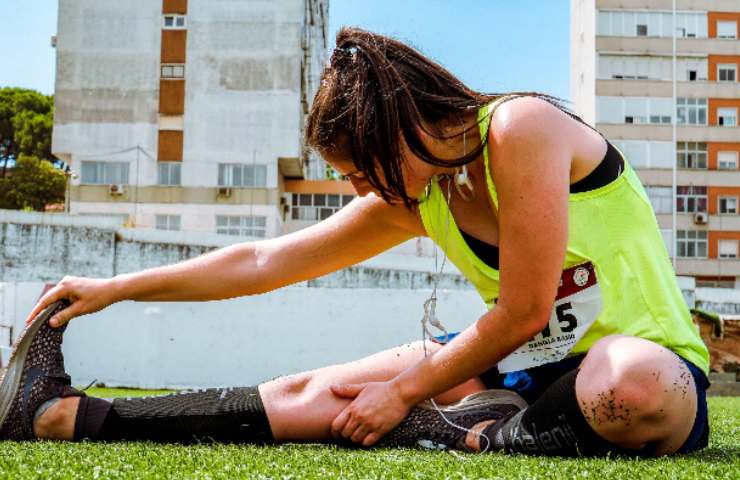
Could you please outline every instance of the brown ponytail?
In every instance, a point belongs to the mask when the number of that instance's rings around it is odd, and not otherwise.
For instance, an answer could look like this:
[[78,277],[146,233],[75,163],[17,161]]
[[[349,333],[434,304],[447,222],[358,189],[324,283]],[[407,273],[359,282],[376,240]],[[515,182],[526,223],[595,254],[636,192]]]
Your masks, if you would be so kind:
[[[434,125],[443,120],[462,119],[465,114],[474,111],[498,98],[502,94],[483,94],[470,89],[444,68],[403,43],[394,39],[353,27],[343,27],[336,36],[336,46],[325,69],[307,121],[305,136],[307,146],[320,150],[335,150],[343,140],[348,140],[348,152],[356,168],[364,173],[372,187],[388,202],[402,201],[409,208],[414,202],[405,192],[399,137],[400,131],[411,152],[429,164],[450,167],[458,166],[471,162],[480,155],[486,143],[477,142],[470,152],[456,159],[440,158],[431,153],[421,140],[417,128],[437,138],[449,138],[427,130],[424,125]],[[541,97],[567,112],[556,97],[533,92],[517,92],[516,94]],[[468,128],[477,133],[477,124]],[[378,172],[378,166],[382,171],[382,178]],[[462,130],[453,136],[462,135]]]

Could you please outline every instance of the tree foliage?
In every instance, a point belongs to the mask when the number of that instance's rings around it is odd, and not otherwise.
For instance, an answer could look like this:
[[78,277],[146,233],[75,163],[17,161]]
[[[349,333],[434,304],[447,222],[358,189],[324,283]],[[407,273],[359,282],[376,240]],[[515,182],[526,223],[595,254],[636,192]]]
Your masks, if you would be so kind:
[[53,96],[47,96],[33,90],[11,87],[0,89],[0,162],[2,166],[2,175],[4,178],[8,160],[23,154],[36,157],[43,160],[52,160],[51,149],[51,137],[53,122]]
[[43,211],[48,204],[63,202],[66,182],[65,174],[53,166],[50,162],[41,160],[37,157],[21,154],[16,161],[16,165],[11,175],[0,179],[0,209],[17,209]]

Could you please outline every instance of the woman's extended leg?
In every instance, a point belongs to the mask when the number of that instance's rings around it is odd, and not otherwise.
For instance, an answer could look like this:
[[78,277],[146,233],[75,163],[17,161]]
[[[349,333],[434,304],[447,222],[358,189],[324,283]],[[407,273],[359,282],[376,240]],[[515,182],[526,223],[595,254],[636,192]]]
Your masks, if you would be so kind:
[[[358,383],[389,380],[422,358],[424,353],[421,341],[384,351],[357,361],[323,368],[276,379],[260,385],[259,390],[274,438],[278,441],[319,441],[331,439],[330,426],[334,418],[350,401],[333,396],[330,390],[331,385],[345,383]],[[63,398],[53,405],[37,419],[34,425],[34,432],[40,438],[71,440],[74,438],[75,422],[80,398]],[[478,378],[474,378],[437,397],[440,403],[453,403],[469,394],[482,390],[484,386]],[[427,350],[431,353],[439,349],[440,345],[427,342]]]
[[[338,398],[329,390],[331,385],[350,383],[359,383],[390,380],[404,370],[422,359],[424,354],[422,342],[415,342],[375,354],[357,361],[336,365],[277,379],[260,385],[259,388],[275,439],[281,441],[293,441],[326,440],[331,438],[330,425],[334,419],[350,401]],[[454,403],[469,394],[486,389],[478,378],[474,378],[443,394],[439,395],[436,399],[439,403],[446,404]],[[438,350],[442,346],[436,343],[427,342],[427,349],[430,354]]]

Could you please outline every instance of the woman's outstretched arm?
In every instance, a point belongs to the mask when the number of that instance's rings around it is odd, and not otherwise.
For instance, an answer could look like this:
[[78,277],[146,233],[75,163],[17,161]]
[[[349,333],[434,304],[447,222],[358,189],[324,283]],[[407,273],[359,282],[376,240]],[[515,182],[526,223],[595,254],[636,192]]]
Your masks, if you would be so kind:
[[269,240],[236,244],[175,264],[117,276],[110,279],[94,279],[79,277],[66,277],[42,297],[28,317],[28,322],[47,306],[59,299],[68,298],[73,303],[54,317],[50,323],[57,327],[77,316],[95,312],[121,300],[150,301],[209,301],[267,292],[297,282],[317,277],[360,262],[415,236],[422,235],[423,231],[417,216],[402,205],[389,205],[373,194],[358,198],[330,218],[303,230]]

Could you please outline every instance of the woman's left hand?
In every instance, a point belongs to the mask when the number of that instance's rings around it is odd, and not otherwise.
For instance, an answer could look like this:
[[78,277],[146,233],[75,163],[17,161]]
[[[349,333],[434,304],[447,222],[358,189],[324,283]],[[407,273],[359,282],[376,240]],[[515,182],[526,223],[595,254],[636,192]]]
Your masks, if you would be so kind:
[[408,414],[411,408],[402,398],[397,385],[392,382],[369,382],[371,383],[335,385],[330,388],[337,397],[348,399],[354,399],[335,419],[331,424],[332,433],[335,438],[343,437],[363,446],[367,447],[373,445],[384,435],[400,423]]

